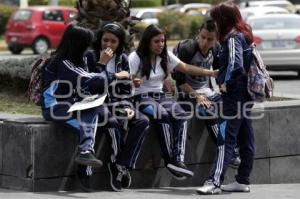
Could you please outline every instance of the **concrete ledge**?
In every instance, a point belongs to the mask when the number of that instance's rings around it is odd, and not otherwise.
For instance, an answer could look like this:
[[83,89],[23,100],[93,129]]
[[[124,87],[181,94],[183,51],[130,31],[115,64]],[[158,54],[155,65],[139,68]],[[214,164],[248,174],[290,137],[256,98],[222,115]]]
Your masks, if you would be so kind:
[[[77,136],[67,128],[43,121],[40,117],[9,115],[0,114],[0,160],[0,187],[30,191],[72,190],[78,187],[74,172],[75,168],[73,161],[77,144]],[[264,118],[253,121],[256,140],[256,158],[252,178],[252,183],[300,183],[300,178],[298,166],[300,162],[300,138],[299,134],[300,128],[299,122],[300,106],[300,101],[286,101],[279,104],[271,102],[265,104],[265,108],[254,107],[253,115],[264,113]],[[151,127],[140,154],[136,170],[132,172],[133,183],[131,187],[136,188],[171,186],[199,186],[208,175],[215,153],[215,143],[204,127],[203,121],[192,119],[189,124],[188,135],[186,146],[186,163],[195,173],[195,177],[182,181],[176,181],[164,167],[155,129]],[[109,184],[109,178],[106,166],[95,170],[95,174],[92,178],[92,183],[95,189],[107,189]],[[98,133],[96,139],[96,155],[106,163],[108,159],[110,147],[105,135]],[[232,181],[236,171],[230,168],[226,177],[226,181]]]

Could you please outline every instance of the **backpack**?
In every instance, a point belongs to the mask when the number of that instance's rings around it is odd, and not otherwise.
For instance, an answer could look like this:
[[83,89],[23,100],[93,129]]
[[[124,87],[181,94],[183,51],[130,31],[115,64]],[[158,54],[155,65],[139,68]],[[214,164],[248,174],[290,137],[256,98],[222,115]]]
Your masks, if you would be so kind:
[[30,101],[32,101],[35,105],[40,106],[41,106],[41,97],[43,89],[42,74],[42,69],[43,65],[47,63],[51,57],[47,56],[46,57],[42,57],[32,63],[31,66],[32,70],[31,71],[31,76],[30,81],[27,92],[27,95]]
[[259,53],[256,48],[255,44],[252,44],[252,57],[247,75],[248,77],[247,90],[253,101],[257,102],[261,102],[265,101],[266,98],[269,98],[273,96],[273,92],[274,86],[273,80],[270,76],[262,59]]
[[178,58],[184,62],[189,62],[193,57],[198,50],[198,45],[196,40],[192,39],[187,39],[180,41],[174,46],[173,51],[174,55],[178,57]]

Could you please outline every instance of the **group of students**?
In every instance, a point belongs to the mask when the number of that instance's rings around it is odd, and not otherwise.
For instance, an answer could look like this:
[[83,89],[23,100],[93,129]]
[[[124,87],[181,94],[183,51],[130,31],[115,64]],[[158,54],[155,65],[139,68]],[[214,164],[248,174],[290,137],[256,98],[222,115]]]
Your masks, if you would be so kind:
[[[137,49],[128,56],[124,53],[125,39],[124,30],[120,24],[114,22],[103,25],[94,37],[91,31],[73,24],[68,26],[57,49],[52,55],[50,60],[43,67],[43,75],[42,115],[46,120],[58,122],[73,128],[79,135],[78,153],[74,159],[78,166],[77,171],[78,178],[84,190],[89,191],[90,187],[89,183],[92,173],[92,167],[101,167],[104,163],[95,157],[94,148],[97,127],[110,138],[112,151],[107,165],[110,175],[110,186],[115,191],[120,191],[124,188],[129,188],[131,183],[130,170],[134,169],[145,137],[150,123],[156,125],[165,165],[172,175],[179,180],[192,177],[194,173],[186,166],[184,162],[188,115],[179,101],[189,101],[195,106],[194,111],[203,116],[209,115],[222,105],[222,115],[206,121],[208,129],[216,138],[217,148],[217,156],[210,175],[203,185],[196,191],[200,194],[219,194],[221,190],[250,192],[249,177],[252,169],[254,156],[254,139],[251,121],[247,116],[236,117],[237,111],[246,109],[244,105],[251,100],[247,92],[247,78],[245,74],[250,61],[250,46],[253,41],[253,36],[249,27],[242,19],[238,9],[234,4],[226,2],[216,5],[210,11],[211,19],[206,20],[199,30],[197,38],[183,42],[176,48],[176,55],[167,49],[165,32],[155,25],[148,26],[144,31]],[[75,112],[67,112],[71,105],[87,96],[107,93],[104,105]],[[178,88],[183,93],[177,100],[163,92],[163,82],[172,72]],[[232,161],[238,168],[236,182],[221,187],[227,167]],[[215,77],[220,88],[221,94],[213,90],[209,82],[209,77]],[[234,155],[236,146],[238,145],[241,161]],[[220,44],[219,49],[214,51],[217,37]],[[210,70],[212,66],[218,70]]]

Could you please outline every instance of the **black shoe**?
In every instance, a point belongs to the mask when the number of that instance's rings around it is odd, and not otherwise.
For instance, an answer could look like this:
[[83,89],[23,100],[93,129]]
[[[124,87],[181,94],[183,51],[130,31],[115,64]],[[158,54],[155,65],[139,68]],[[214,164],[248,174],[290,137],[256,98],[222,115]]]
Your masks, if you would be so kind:
[[115,163],[108,163],[108,167],[110,175],[110,182],[111,188],[115,191],[122,191],[122,179],[124,174],[121,166]]
[[123,176],[121,182],[122,189],[123,188],[129,188],[131,184],[131,176],[129,170],[125,167],[123,167]]
[[167,168],[170,170],[174,171],[174,172],[183,176],[190,177],[191,177],[195,174],[190,170],[189,170],[183,162],[171,162],[167,164]]
[[89,166],[96,167],[102,167],[103,164],[101,160],[97,159],[91,152],[86,152],[88,153],[78,153],[76,157],[75,158],[75,162],[78,164]]
[[235,156],[237,157],[232,158],[229,164],[230,167],[236,169],[238,168],[241,162],[241,160],[239,156]]
[[91,188],[90,180],[90,176],[88,176],[78,172],[77,175],[78,180],[79,184],[80,187],[82,191],[87,192],[91,192],[95,191]]
[[178,173],[171,169],[167,167],[166,167],[168,170],[172,175],[175,179],[179,180],[183,180],[187,179],[187,177],[182,175],[179,173]]

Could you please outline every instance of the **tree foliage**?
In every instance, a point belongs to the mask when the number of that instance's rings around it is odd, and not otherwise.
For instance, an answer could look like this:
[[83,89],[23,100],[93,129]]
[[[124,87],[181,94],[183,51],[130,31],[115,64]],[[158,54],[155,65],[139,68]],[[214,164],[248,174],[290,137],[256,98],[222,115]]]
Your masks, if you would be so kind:
[[4,4],[0,4],[0,35],[4,34],[6,25],[8,20],[13,12],[15,11],[15,8]]

